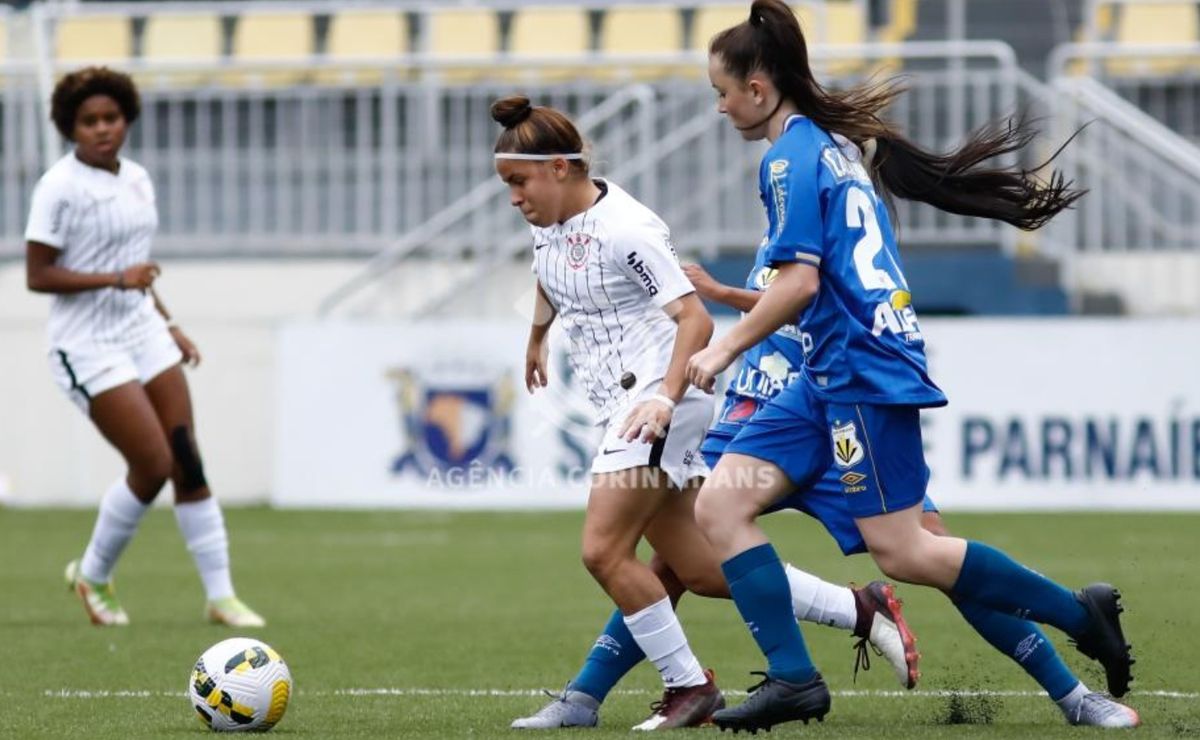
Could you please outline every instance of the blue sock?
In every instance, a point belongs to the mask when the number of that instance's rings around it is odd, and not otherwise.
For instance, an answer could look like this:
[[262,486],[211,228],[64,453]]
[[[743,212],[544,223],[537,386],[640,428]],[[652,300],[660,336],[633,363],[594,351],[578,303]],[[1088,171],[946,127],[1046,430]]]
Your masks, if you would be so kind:
[[794,683],[804,683],[812,679],[816,672],[808,652],[793,611],[788,580],[780,559],[770,544],[764,544],[745,551],[724,562],[722,566],[732,597],[758,645],[768,660],[768,673],[771,677]]
[[622,612],[617,608],[612,615],[607,625],[594,644],[577,676],[570,682],[570,689],[587,694],[601,703],[624,675],[646,657],[625,624]]
[[1056,627],[1074,637],[1087,626],[1088,613],[1071,592],[1042,575],[1018,563],[1002,552],[980,542],[968,541],[966,553],[960,574],[951,592],[956,601],[978,603],[996,611]]
[[986,641],[999,651],[1012,659],[1034,678],[1049,695],[1051,699],[1057,701],[1065,696],[1079,684],[1079,679],[1071,672],[1040,628],[1036,624],[988,608],[977,602],[965,601],[954,601],[955,605],[966,620]]

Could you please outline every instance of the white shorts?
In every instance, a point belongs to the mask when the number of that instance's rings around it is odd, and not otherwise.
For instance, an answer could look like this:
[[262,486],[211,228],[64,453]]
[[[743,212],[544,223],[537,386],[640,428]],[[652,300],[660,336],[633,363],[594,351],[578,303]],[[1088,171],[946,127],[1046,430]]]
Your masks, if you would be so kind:
[[593,460],[591,470],[593,474],[614,472],[641,467],[661,468],[676,488],[683,489],[690,479],[707,477],[709,470],[698,450],[714,417],[715,397],[691,387],[675,408],[666,436],[651,443],[638,441],[627,442],[618,435],[626,418],[636,404],[654,395],[659,383],[653,383],[636,398],[610,418],[602,441]]
[[84,413],[88,413],[91,399],[110,389],[132,381],[138,381],[144,384],[183,360],[182,353],[164,324],[163,329],[153,331],[141,342],[129,348],[111,347],[98,347],[86,351],[51,348],[48,359],[56,383]]

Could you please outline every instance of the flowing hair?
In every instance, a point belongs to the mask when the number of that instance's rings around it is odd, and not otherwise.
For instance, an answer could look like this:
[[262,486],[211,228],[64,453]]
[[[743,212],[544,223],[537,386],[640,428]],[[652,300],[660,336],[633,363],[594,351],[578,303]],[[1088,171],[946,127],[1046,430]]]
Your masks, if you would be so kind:
[[923,202],[950,213],[999,220],[1029,231],[1038,228],[1079,199],[1087,191],[1075,189],[1060,171],[1052,171],[1047,181],[1035,173],[1050,164],[1067,144],[1055,151],[1047,160],[1031,168],[995,164],[995,159],[1023,150],[1039,133],[1028,118],[1018,117],[978,129],[957,149],[944,155],[926,150],[905,137],[896,125],[881,118],[881,112],[905,90],[896,79],[869,82],[847,90],[830,90],[820,85],[812,74],[805,37],[793,12],[782,0],[754,0],[747,20],[716,35],[709,44],[709,55],[719,55],[727,72],[743,82],[756,72],[766,73],[783,98],[792,101],[800,112],[826,131],[839,133],[862,147],[874,139],[875,154],[870,159],[872,177],[886,196]]

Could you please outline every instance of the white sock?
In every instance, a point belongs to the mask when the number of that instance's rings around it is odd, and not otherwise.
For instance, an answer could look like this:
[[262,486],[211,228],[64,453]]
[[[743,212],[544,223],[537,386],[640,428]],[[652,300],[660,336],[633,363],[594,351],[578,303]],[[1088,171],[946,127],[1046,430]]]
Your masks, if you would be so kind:
[[199,501],[176,504],[174,509],[177,522],[203,582],[208,601],[234,596],[230,572],[227,535],[221,510],[215,498],[211,497]]
[[123,476],[112,484],[103,496],[92,535],[81,562],[80,573],[86,580],[104,584],[110,580],[117,561],[136,531],[149,505],[143,503],[131,492]]
[[1057,700],[1056,703],[1064,713],[1069,716],[1072,715],[1079,704],[1087,694],[1091,693],[1083,682],[1079,682],[1073,690],[1063,697]]
[[853,593],[850,588],[829,583],[822,580],[789,564],[785,564],[785,571],[789,582],[794,614],[798,620],[818,623],[847,630],[854,630],[857,619],[857,608]]
[[707,680],[700,665],[690,648],[679,621],[667,597],[623,619],[638,645],[657,668],[666,686],[672,688],[703,685]]

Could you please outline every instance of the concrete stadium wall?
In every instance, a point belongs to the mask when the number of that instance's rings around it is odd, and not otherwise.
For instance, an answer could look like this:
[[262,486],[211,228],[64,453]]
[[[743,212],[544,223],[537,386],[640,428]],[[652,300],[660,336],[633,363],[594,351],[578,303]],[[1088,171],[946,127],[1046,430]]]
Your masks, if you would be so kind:
[[[354,271],[356,263],[336,261],[288,262],[202,262],[166,261],[158,287],[164,301],[199,347],[204,360],[198,369],[188,371],[197,421],[198,436],[210,482],[221,499],[240,503],[265,502],[268,493],[274,428],[276,327],[282,322],[313,314],[320,299]],[[0,501],[18,504],[94,505],[107,484],[124,470],[119,457],[52,382],[46,362],[44,328],[50,299],[25,290],[23,263],[10,263],[0,268],[0,497]]]
[[[227,502],[264,504],[269,498],[276,427],[278,330],[283,324],[315,316],[320,301],[359,270],[363,262],[347,260],[167,260],[160,261],[164,270],[157,286],[168,308],[199,347],[204,360],[197,370],[188,370],[202,455],[215,493]],[[119,456],[55,386],[48,371],[44,331],[50,298],[26,291],[23,262],[0,263],[0,504],[94,506],[104,488],[124,469]],[[406,313],[478,268],[474,263],[413,260],[396,270],[378,292],[380,310],[391,315]],[[479,287],[445,307],[447,315],[517,318],[521,307],[530,302],[532,279],[526,264],[506,264],[490,270],[478,281]]]

